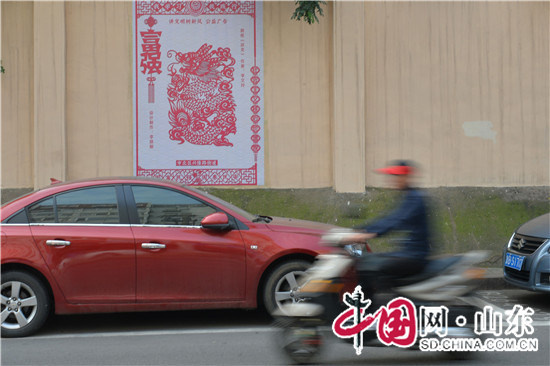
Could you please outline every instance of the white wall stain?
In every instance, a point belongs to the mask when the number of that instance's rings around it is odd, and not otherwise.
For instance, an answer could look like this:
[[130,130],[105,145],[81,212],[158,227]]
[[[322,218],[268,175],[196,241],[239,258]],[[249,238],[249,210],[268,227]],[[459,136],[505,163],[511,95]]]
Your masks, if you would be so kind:
[[473,121],[469,122],[464,122],[462,127],[464,131],[465,136],[470,137],[476,137],[488,140],[492,140],[496,144],[496,138],[497,132],[493,130],[493,126],[492,122],[488,121]]

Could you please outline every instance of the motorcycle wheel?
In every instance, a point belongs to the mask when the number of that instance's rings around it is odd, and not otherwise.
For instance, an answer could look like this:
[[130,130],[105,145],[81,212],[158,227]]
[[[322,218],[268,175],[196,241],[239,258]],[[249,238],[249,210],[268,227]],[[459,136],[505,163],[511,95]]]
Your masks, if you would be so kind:
[[287,319],[285,320],[276,320],[275,327],[279,329],[276,333],[276,338],[277,344],[288,358],[293,362],[299,364],[306,364],[314,362],[321,352],[323,345],[323,337],[317,327],[313,326],[301,326],[292,320]]

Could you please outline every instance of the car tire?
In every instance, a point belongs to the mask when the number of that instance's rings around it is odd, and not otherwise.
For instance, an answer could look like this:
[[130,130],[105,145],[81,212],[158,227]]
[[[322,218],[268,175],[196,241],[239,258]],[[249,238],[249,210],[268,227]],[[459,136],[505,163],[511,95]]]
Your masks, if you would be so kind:
[[45,286],[42,281],[35,276],[27,272],[21,271],[9,271],[2,273],[1,284],[1,336],[6,338],[17,337],[24,337],[32,334],[38,331],[45,323],[50,313],[52,303]]
[[281,305],[293,303],[301,301],[301,298],[295,296],[294,292],[297,288],[299,279],[311,265],[311,263],[303,260],[293,260],[282,263],[271,271],[265,283],[263,294],[264,307],[269,314],[273,314],[274,311],[281,309]]

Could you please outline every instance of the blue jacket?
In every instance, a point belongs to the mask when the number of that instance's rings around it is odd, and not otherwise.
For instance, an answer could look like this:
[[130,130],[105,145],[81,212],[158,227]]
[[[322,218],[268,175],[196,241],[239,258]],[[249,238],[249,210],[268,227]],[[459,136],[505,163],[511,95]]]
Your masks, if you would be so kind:
[[419,190],[410,188],[405,191],[405,195],[399,206],[389,214],[370,224],[357,227],[371,233],[375,233],[380,236],[392,231],[403,231],[407,233],[407,238],[401,242],[401,248],[397,252],[388,253],[393,256],[422,259],[426,259],[430,253],[430,245],[429,230],[426,200],[423,193]]

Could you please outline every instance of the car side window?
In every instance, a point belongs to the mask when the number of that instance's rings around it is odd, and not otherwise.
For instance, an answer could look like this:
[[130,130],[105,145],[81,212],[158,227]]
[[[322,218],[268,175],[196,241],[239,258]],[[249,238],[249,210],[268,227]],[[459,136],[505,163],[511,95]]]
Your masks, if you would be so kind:
[[118,224],[120,221],[116,191],[115,186],[107,186],[103,187],[98,187],[76,190],[56,195],[56,204],[58,223],[64,223],[108,224]]
[[116,189],[113,185],[112,186],[98,187],[79,189],[55,195],[55,196],[39,202],[33,205],[28,207],[29,223],[63,223],[86,224],[119,224],[120,222]]
[[50,199],[43,200],[29,207],[28,212],[29,222],[34,223],[56,223],[54,211],[54,202],[53,198],[48,198]]
[[138,213],[140,224],[144,225],[199,226],[202,219],[209,214],[216,212],[216,209],[183,193],[167,189],[148,186],[132,186],[132,189]]

